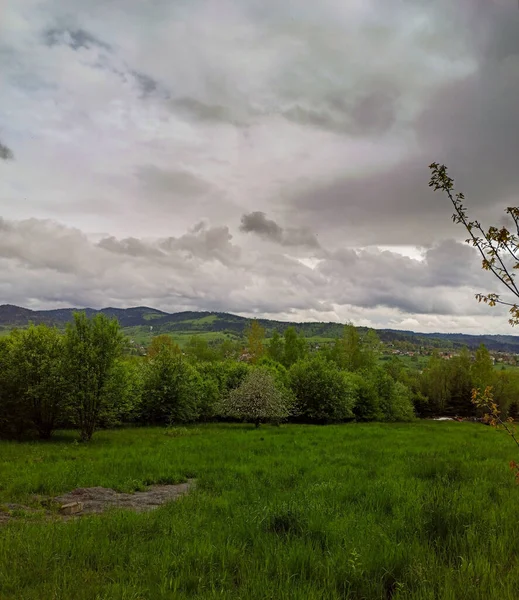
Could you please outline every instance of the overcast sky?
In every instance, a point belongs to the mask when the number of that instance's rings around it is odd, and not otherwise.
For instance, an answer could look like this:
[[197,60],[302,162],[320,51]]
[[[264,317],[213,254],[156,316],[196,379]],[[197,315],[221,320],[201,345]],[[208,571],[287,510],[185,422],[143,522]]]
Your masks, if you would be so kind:
[[519,7],[516,0],[89,0],[0,0],[0,155],[11,160],[0,160],[0,302],[35,308],[147,305],[165,310],[214,310],[286,320],[351,321],[360,325],[429,331],[517,333],[508,326],[506,312],[477,304],[473,293],[500,290],[465,243],[465,233],[452,223],[449,200],[428,188],[429,162],[446,162],[473,215],[485,222],[501,223],[504,207],[518,204],[519,176]]

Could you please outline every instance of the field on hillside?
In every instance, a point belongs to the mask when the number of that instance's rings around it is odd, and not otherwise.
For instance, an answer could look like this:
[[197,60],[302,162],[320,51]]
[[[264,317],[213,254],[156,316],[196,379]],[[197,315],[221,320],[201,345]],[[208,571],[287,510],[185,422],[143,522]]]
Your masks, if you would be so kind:
[[120,510],[65,522],[20,514],[0,527],[0,599],[10,600],[176,599],[180,598],[307,599],[516,599],[519,591],[519,491],[507,466],[517,453],[508,437],[480,424],[423,422],[402,425],[362,424],[323,427],[295,425],[255,429],[239,425],[205,425],[179,430],[176,437],[167,436],[162,429],[128,429],[98,432],[90,445],[76,444],[74,433],[65,432],[49,443],[0,443],[0,503],[38,504],[33,495],[48,496],[86,486],[105,486],[124,491],[137,490],[150,483],[175,483],[195,476],[198,485],[189,495],[147,514]]

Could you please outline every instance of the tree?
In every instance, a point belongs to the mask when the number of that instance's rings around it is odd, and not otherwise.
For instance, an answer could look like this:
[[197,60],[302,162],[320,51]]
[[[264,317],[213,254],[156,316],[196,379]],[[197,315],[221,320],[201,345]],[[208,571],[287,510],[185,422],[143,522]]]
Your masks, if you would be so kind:
[[364,369],[371,369],[375,367],[381,352],[382,345],[376,331],[372,329],[368,329],[368,330],[362,339],[362,360]]
[[16,376],[16,365],[13,359],[12,349],[16,336],[21,333],[15,330],[8,336],[4,338],[0,338],[0,437],[21,439],[31,425],[26,403],[20,401],[20,391],[18,387],[19,380]]
[[446,365],[449,381],[449,388],[450,396],[447,409],[444,414],[463,417],[472,416],[474,412],[471,396],[473,385],[471,373],[471,360],[470,353],[466,347],[460,351],[459,355],[454,357],[448,361],[444,361]]
[[285,389],[277,385],[274,376],[265,368],[257,367],[250,371],[238,388],[232,390],[223,402],[222,411],[224,415],[245,421],[254,423],[257,429],[261,423],[269,422],[278,423],[290,416],[291,402],[290,396]]
[[181,351],[180,347],[176,344],[170,336],[166,334],[164,334],[157,336],[153,337],[147,351],[147,355],[149,358],[153,358],[159,354],[165,347],[174,354],[180,355]]
[[250,357],[251,363],[255,363],[264,355],[264,346],[263,342],[265,337],[265,329],[260,325],[256,319],[254,319],[246,331],[247,343],[247,347]]
[[112,427],[137,420],[141,410],[142,382],[142,371],[139,360],[133,358],[125,357],[116,359],[104,388],[104,399],[102,408],[99,414],[99,425],[103,427]]
[[475,359],[471,366],[471,371],[474,387],[484,390],[486,387],[495,385],[496,375],[494,370],[493,361],[487,348],[482,343],[476,352]]
[[348,371],[355,372],[364,369],[371,369],[375,366],[378,355],[380,351],[380,342],[375,331],[369,330],[363,340],[361,339],[358,330],[353,324],[350,323],[345,325],[342,338],[336,340],[329,353],[329,357],[341,368]]
[[298,334],[294,327],[290,326],[284,331],[284,348],[283,359],[282,361],[285,367],[289,368],[299,360],[303,359],[307,352],[307,348],[306,341],[303,334],[299,335]]
[[357,393],[356,385],[348,373],[341,372],[335,364],[321,356],[317,356],[299,361],[292,366],[289,371],[290,386],[296,397],[298,414],[304,419],[323,423],[332,422],[338,422],[354,418],[352,410],[356,403]]
[[429,167],[431,171],[431,178],[429,184],[435,191],[440,190],[446,193],[454,208],[453,221],[464,226],[469,235],[467,242],[477,249],[482,259],[482,268],[492,273],[504,287],[511,300],[504,300],[498,293],[476,294],[476,299],[490,306],[503,305],[508,307],[510,316],[509,322],[512,326],[519,323],[519,305],[513,298],[519,298],[519,290],[515,278],[515,272],[519,267],[519,207],[509,207],[504,211],[514,223],[515,233],[503,225],[499,227],[491,226],[485,230],[479,221],[469,219],[466,208],[463,202],[465,198],[463,193],[454,193],[454,181],[448,174],[447,167],[433,162]]
[[142,416],[148,423],[167,424],[193,422],[199,417],[202,392],[202,380],[196,368],[188,363],[177,351],[175,347],[165,343],[157,353],[147,360],[144,371],[143,380],[142,405]]
[[431,356],[427,367],[424,371],[421,380],[422,388],[421,390],[423,394],[429,401],[425,411],[430,414],[439,415],[444,414],[451,396],[450,385],[450,379],[447,362],[440,357],[436,349]]
[[42,324],[37,326],[30,325],[28,329],[19,332],[13,338],[11,348],[11,373],[12,381],[17,393],[18,411],[23,410],[30,422],[31,426],[35,428],[41,439],[49,439],[63,414],[65,406],[66,394],[63,364],[63,338],[57,329]]
[[123,340],[119,325],[116,319],[110,319],[100,312],[89,320],[85,313],[74,313],[74,322],[68,324],[64,338],[64,355],[65,371],[68,381],[70,402],[76,424],[79,428],[82,441],[89,441],[99,423],[99,418],[107,399],[106,387],[111,375],[116,360],[120,354]]
[[214,349],[210,347],[206,339],[199,335],[197,336],[192,336],[185,347],[185,353],[192,361],[199,362],[209,362],[217,360],[217,353]]
[[273,360],[277,362],[282,363],[284,354],[284,340],[276,329],[274,331],[271,338],[268,344],[267,349],[268,356]]

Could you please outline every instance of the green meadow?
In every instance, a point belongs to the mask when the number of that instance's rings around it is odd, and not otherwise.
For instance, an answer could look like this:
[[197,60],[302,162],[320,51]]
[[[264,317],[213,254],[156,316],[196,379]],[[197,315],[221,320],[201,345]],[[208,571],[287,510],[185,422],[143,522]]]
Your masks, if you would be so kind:
[[17,512],[0,529],[0,600],[150,600],[191,598],[288,599],[482,599],[516,600],[519,596],[519,490],[507,465],[516,454],[510,438],[480,424],[423,421],[410,424],[354,424],[331,426],[286,425],[281,427],[213,424],[182,428],[172,435],[157,427],[98,431],[90,444],[77,444],[75,432],[59,432],[52,442],[0,442],[0,510],[7,511],[6,503],[21,503],[36,509],[46,497],[88,486],[105,486],[121,491],[141,490],[151,483],[176,483],[195,477],[198,485],[189,495],[146,514],[121,510],[64,521],[49,519],[38,513]]

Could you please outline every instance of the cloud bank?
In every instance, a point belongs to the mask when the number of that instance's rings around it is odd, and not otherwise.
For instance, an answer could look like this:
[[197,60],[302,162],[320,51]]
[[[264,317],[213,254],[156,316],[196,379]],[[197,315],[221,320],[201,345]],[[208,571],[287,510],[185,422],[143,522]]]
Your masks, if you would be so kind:
[[0,25],[0,159],[0,177],[0,288],[2,300],[33,307],[65,305],[149,304],[166,310],[215,309],[293,319],[348,320],[366,324],[448,331],[509,331],[505,314],[477,305],[473,292],[496,290],[494,283],[480,271],[471,250],[457,243],[466,236],[451,223],[448,200],[429,191],[429,162],[447,162],[475,217],[500,223],[504,206],[518,203],[519,122],[516,103],[519,92],[519,11],[513,0],[415,2],[396,0],[337,0],[285,2],[242,0],[143,3],[136,0],[95,1],[87,6],[77,0],[19,0],[3,7]]

